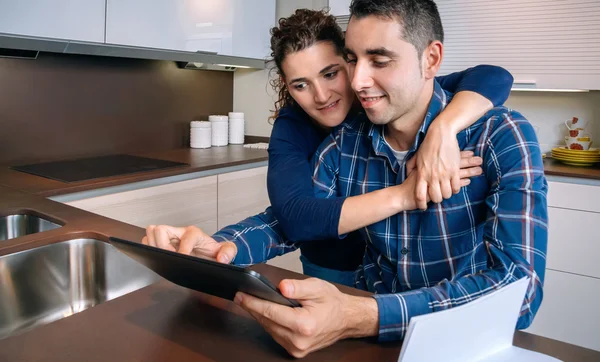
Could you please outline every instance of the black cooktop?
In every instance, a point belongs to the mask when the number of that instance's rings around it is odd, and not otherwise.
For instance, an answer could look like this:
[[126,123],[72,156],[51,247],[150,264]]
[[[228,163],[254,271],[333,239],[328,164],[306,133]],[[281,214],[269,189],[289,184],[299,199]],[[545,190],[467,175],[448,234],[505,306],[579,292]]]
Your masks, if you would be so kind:
[[106,177],[138,173],[176,167],[188,166],[190,164],[163,160],[141,157],[122,154],[81,159],[15,166],[10,167],[15,170],[35,175],[68,183],[88,180]]

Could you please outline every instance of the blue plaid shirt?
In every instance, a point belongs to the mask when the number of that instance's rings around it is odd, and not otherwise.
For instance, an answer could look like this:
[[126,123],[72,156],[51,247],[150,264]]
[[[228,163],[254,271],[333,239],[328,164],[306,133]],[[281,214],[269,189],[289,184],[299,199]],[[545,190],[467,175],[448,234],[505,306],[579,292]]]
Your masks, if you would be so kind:
[[[379,337],[382,341],[403,339],[411,317],[459,306],[527,275],[531,280],[517,326],[521,329],[529,326],[541,303],[547,244],[547,187],[539,145],[531,124],[517,112],[498,106],[457,136],[461,150],[471,150],[483,158],[484,175],[472,178],[469,186],[462,188],[460,193],[439,204],[430,204],[427,210],[405,211],[361,230],[367,242],[363,263],[357,272],[356,287],[373,292],[379,308]],[[383,126],[371,124],[363,114],[348,122],[326,139],[317,151],[313,179],[317,197],[354,196],[401,183],[407,178],[405,162],[399,163],[383,137]],[[294,244],[287,242],[268,209],[264,214],[244,220],[248,224],[221,231],[215,235],[216,240],[235,239],[239,252],[235,262],[240,264],[260,262],[294,248]],[[435,83],[434,92],[426,117],[405,160],[410,159],[420,145],[431,122],[449,103],[451,95],[445,92]]]

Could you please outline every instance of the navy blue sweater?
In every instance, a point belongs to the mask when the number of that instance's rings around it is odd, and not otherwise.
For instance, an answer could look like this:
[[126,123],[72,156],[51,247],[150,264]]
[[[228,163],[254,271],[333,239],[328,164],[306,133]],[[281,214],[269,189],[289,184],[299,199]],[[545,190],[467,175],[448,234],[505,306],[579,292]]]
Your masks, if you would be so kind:
[[[342,205],[345,197],[325,199],[315,198],[313,190],[310,161],[316,150],[328,133],[317,126],[303,110],[298,107],[288,107],[282,109],[274,124],[269,145],[269,160],[267,184],[272,209],[288,238],[295,241],[312,241],[301,244],[301,251],[304,256],[317,265],[338,270],[355,270],[362,260],[365,244],[358,232],[350,233],[343,240],[338,237],[338,229]],[[500,67],[481,65],[458,73],[436,78],[442,87],[452,93],[468,90],[479,93],[490,100],[495,106],[503,104],[508,97],[513,80],[509,72]]]

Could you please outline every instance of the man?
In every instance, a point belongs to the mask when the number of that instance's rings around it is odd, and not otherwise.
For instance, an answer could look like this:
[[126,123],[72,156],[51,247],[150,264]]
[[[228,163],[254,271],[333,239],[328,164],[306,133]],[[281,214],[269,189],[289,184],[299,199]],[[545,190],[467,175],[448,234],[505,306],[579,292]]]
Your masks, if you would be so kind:
[[[292,355],[300,357],[346,338],[376,336],[382,341],[403,339],[411,317],[461,305],[525,276],[531,278],[517,327],[524,328],[530,325],[542,299],[547,233],[546,184],[540,150],[532,127],[519,113],[503,108],[496,108],[458,135],[460,149],[473,151],[483,158],[484,176],[473,178],[470,186],[442,203],[429,206],[427,210],[404,212],[363,229],[367,244],[363,264],[357,273],[357,287],[376,293],[373,298],[356,297],[343,294],[331,284],[317,279],[282,281],[279,288],[286,297],[299,300],[303,308],[287,308],[239,292],[234,301],[250,313]],[[406,178],[406,163],[419,147],[431,122],[445,107],[452,95],[444,92],[434,80],[443,58],[443,31],[436,5],[432,0],[353,0],[346,36],[346,44],[353,89],[360,99],[370,122],[361,117],[343,126],[321,145],[315,159],[314,182],[317,196],[356,195],[404,182]],[[238,243],[245,243],[255,233],[266,233],[277,245],[284,244],[266,213],[265,224],[246,228],[235,235]],[[234,243],[223,243],[215,254],[219,258],[236,248]],[[263,257],[268,258],[270,252],[266,250]]]

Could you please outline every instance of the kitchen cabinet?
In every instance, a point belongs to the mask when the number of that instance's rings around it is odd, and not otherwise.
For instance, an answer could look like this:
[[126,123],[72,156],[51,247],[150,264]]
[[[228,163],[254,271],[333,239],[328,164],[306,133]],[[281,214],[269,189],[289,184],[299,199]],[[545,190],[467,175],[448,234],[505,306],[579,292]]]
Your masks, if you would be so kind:
[[144,228],[152,224],[166,224],[176,226],[196,225],[210,234],[217,231],[217,175],[195,179],[111,194],[68,202],[67,204],[90,212]]
[[597,336],[597,327],[600,322],[600,313],[595,312],[597,299],[600,295],[600,266],[597,260],[600,250],[596,229],[600,222],[600,186],[582,185],[574,183],[549,181],[548,207],[549,217],[549,232],[545,283],[543,301],[532,325],[526,331],[536,334],[593,349],[600,350],[600,340]]
[[0,0],[0,33],[4,33],[29,36],[104,43],[105,19],[105,0],[88,0],[84,1],[76,0]]
[[531,327],[526,330],[527,332],[600,351],[600,339],[598,335],[598,327],[600,323],[600,314],[597,310],[597,302],[600,297],[600,279],[577,275],[548,269],[546,273],[543,302]]
[[106,43],[194,52],[199,51],[212,52],[224,55],[263,59],[269,54],[269,31],[275,22],[275,0],[158,0],[150,2],[143,0],[107,0],[106,13]]
[[270,204],[266,186],[267,166],[222,174],[218,174],[218,229],[235,223],[248,217],[259,213],[265,210]]
[[[233,224],[248,217],[264,211],[270,205],[266,185],[267,167],[261,167],[252,169],[222,174],[218,174],[218,223],[220,228]],[[302,273],[302,268],[299,258],[300,254],[299,250],[270,260],[266,263],[268,264],[300,273]]]
[[549,242],[547,260],[547,268],[575,274],[588,276],[600,279],[600,264],[597,260],[600,255],[600,243],[597,232],[593,229],[600,224],[600,213],[595,213],[583,211],[549,207]]
[[349,16],[349,8],[351,1],[352,0],[329,0],[329,2],[330,14],[336,16]]
[[[270,204],[266,187],[267,166],[203,177],[133,190],[64,202],[68,205],[123,222],[144,228],[152,224],[164,224],[176,226],[196,225],[210,235],[219,229],[235,223],[265,210]],[[301,273],[300,252],[296,251],[270,260],[268,264]]]
[[490,0],[436,0],[445,30],[445,52],[440,74],[446,74],[464,69],[479,64],[492,64],[502,66],[509,70],[515,78],[515,86],[542,88],[582,89],[600,89],[600,21],[600,1],[580,0],[559,0],[550,2],[546,0],[506,0],[502,1]]

